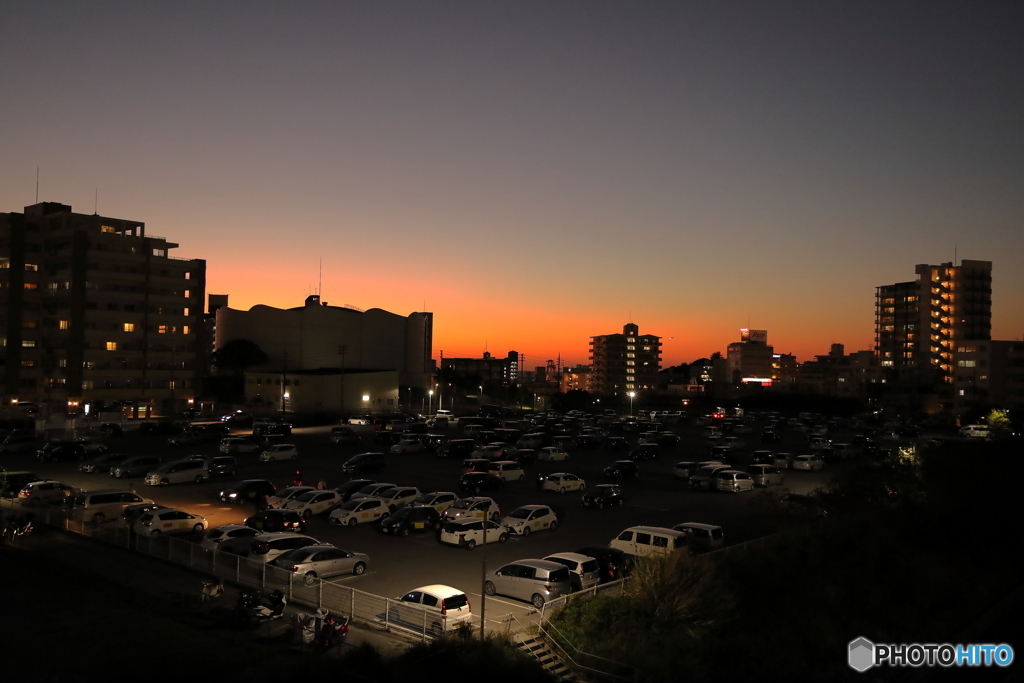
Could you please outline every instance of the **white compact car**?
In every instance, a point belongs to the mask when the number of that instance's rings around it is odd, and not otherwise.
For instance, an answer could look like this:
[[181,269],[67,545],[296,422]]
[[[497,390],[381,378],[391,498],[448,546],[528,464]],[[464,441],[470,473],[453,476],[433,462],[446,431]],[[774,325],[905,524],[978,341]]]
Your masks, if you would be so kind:
[[[472,551],[476,546],[486,543],[503,543],[507,540],[509,535],[507,530],[497,523],[490,520],[476,519],[466,519],[468,520],[448,521],[443,523],[439,539],[441,543],[462,547]],[[484,532],[486,524],[486,540]]]
[[353,526],[359,523],[374,522],[390,514],[387,502],[379,498],[362,498],[352,500],[334,509],[330,514],[329,522],[333,524]]
[[318,490],[314,489],[303,493],[289,500],[283,507],[287,510],[293,510],[299,513],[304,519],[308,519],[314,515],[321,514],[328,512],[338,505],[342,499],[341,495],[335,490]]
[[154,536],[164,534],[202,533],[208,526],[206,518],[177,509],[168,508],[155,510],[145,513],[137,519],[133,527],[133,531],[141,536]]
[[274,462],[280,460],[296,460],[298,457],[297,447],[293,444],[276,444],[265,450],[260,455],[260,461],[265,462]]
[[444,520],[473,519],[482,519],[486,518],[496,521],[501,518],[499,505],[492,499],[488,497],[467,497],[456,502],[446,509],[444,516]]
[[557,517],[550,507],[543,505],[527,505],[516,509],[502,520],[501,524],[511,533],[516,535],[527,536],[532,532],[547,529],[554,531],[558,525]]
[[555,491],[563,494],[569,491],[583,491],[586,487],[586,482],[576,475],[568,473],[554,473],[547,476],[543,484],[542,490],[547,491]]

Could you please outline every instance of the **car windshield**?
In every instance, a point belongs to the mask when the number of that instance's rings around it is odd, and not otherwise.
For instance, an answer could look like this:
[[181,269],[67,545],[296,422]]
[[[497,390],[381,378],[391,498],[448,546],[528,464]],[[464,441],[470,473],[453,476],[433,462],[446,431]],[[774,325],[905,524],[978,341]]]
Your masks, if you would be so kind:
[[294,500],[301,502],[309,502],[320,492],[316,490],[311,490],[313,491],[308,491],[294,498]]
[[464,499],[457,502],[450,507],[450,509],[467,510],[474,502],[467,499]]
[[298,564],[299,564],[305,561],[312,555],[321,549],[312,549],[308,547],[304,547],[302,548],[297,548],[282,555],[282,559]]
[[392,515],[391,514],[391,519],[400,521],[406,519],[411,516],[412,512],[412,508],[406,507],[399,510]]
[[298,492],[304,490],[302,487],[289,487],[280,491],[276,494],[278,498],[289,498],[293,496]]
[[357,499],[348,502],[338,508],[344,510],[351,511],[355,510],[363,501],[363,499]]
[[509,517],[517,519],[524,519],[528,518],[533,510],[526,508],[520,508],[510,513]]

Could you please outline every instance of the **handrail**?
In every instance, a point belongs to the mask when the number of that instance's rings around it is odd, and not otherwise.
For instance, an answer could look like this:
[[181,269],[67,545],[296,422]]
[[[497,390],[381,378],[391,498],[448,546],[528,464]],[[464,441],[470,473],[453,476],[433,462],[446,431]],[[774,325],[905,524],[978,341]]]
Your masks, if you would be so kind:
[[[562,654],[573,666],[601,675],[624,681],[638,680],[639,668],[579,650],[570,642],[568,638],[549,623],[539,625],[540,633],[546,636],[549,643],[558,649]],[[573,649],[579,655],[595,658],[623,668],[630,669],[634,672],[634,678],[630,678],[584,665],[577,661],[552,635],[547,632],[548,628],[553,629],[561,638],[565,639],[567,645]]]

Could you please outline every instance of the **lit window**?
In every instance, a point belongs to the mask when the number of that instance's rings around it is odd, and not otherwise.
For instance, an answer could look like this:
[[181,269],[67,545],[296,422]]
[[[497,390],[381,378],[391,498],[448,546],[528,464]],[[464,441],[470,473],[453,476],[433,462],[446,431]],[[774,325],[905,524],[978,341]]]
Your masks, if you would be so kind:
[[22,361],[21,362],[21,366],[24,367],[34,367],[37,363],[33,360],[24,360]]
[[24,289],[29,290],[37,290],[39,287],[37,283],[24,283]]
[[135,330],[135,324],[133,323],[124,323],[123,327],[125,332],[134,332]]
[[190,309],[186,307],[186,308],[183,309],[183,315],[188,316],[190,315]]
[[190,298],[191,297],[191,293],[190,290],[184,290],[184,294],[182,295],[186,298]]
[[36,272],[39,270],[39,266],[36,264],[25,264],[25,270],[27,271],[31,271]]
[[114,226],[104,225],[102,226],[101,227],[101,232],[104,233],[116,233],[116,229]]
[[36,346],[36,341],[34,340],[22,340],[21,344],[23,348],[35,348]]
[[106,350],[111,351],[116,351],[118,347],[117,342],[106,342]]
[[168,327],[165,325],[160,325],[157,330],[159,334],[164,334],[168,332]]
[[958,362],[958,367],[976,367],[976,361],[972,360],[962,360]]
[[633,337],[627,338],[627,340],[630,343],[634,343],[636,342],[636,338],[631,338]]
[[160,257],[165,257],[166,255],[166,249],[163,249],[155,248],[152,250],[153,256]]
[[188,334],[190,333],[190,330],[189,326],[183,326],[182,331],[182,333],[187,335]]
[[184,279],[188,280],[189,279],[190,279],[191,274],[190,272],[186,272],[185,274],[184,272]]

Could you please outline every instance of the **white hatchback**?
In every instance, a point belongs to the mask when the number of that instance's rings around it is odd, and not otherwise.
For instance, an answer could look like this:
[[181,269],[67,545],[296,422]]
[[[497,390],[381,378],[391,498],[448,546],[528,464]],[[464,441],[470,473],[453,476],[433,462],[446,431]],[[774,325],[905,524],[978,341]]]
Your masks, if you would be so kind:
[[582,491],[586,489],[586,485],[585,481],[576,475],[568,473],[554,473],[547,476],[543,484],[542,490],[547,491],[556,491],[563,494],[569,491]]
[[438,513],[443,515],[447,509],[459,501],[458,495],[452,492],[443,492],[437,491],[422,494],[409,504],[412,505],[423,505],[433,507]]
[[511,533],[516,535],[527,536],[534,531],[548,529],[554,531],[558,525],[557,517],[550,507],[543,505],[527,505],[516,509],[502,520],[501,524]]
[[488,518],[495,522],[501,517],[499,505],[492,499],[488,497],[468,497],[460,500],[448,507],[444,514],[444,520],[471,519],[481,519]]
[[568,459],[568,453],[559,447],[549,446],[540,449],[537,456],[537,461],[560,461]]
[[[414,589],[398,599],[399,603],[389,606],[388,613],[389,622],[401,624],[408,623],[411,628],[422,628],[423,621],[421,609],[427,612],[428,616],[427,628],[433,635],[438,636],[463,624],[472,624],[472,611],[470,602],[465,593],[453,587],[442,585],[431,585]],[[420,609],[403,609],[403,605],[416,606]]]
[[[445,544],[464,547],[472,551],[476,546],[486,543],[503,543],[507,540],[509,535],[507,530],[497,523],[490,520],[476,519],[466,519],[468,520],[448,521],[442,525],[439,541]],[[485,537],[485,524],[486,526],[486,540]]]
[[824,461],[818,455],[800,455],[793,459],[790,466],[795,470],[802,470],[815,471],[823,469],[824,465]]
[[219,544],[232,538],[245,537],[251,538],[260,533],[257,529],[243,525],[232,524],[215,527],[209,530],[201,541],[200,546],[209,550],[213,551],[217,550]]
[[336,508],[330,513],[329,522],[333,524],[353,526],[359,523],[373,522],[389,515],[390,513],[387,502],[379,498],[363,498],[351,500]]
[[177,509],[168,508],[155,510],[145,513],[137,519],[133,527],[133,531],[141,536],[154,536],[164,534],[202,533],[208,526],[206,518]]
[[308,519],[314,515],[321,514],[328,512],[338,505],[342,499],[341,495],[335,490],[318,490],[314,489],[303,493],[289,500],[283,507],[287,510],[293,510],[300,514],[304,519]]
[[272,509],[283,508],[288,502],[294,498],[316,489],[311,486],[293,486],[282,489],[272,496],[267,499],[267,506]]

